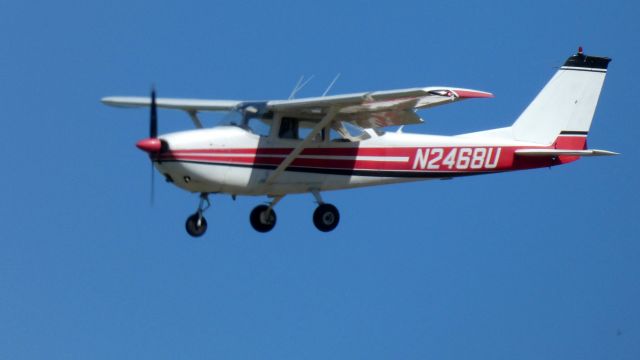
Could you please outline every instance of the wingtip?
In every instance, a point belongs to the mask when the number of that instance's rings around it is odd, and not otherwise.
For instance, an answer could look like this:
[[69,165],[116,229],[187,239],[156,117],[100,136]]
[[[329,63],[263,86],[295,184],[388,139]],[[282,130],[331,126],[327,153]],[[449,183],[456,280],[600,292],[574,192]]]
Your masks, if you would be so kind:
[[123,108],[128,108],[145,106],[149,106],[148,101],[149,103],[149,97],[142,97],[110,96],[106,96],[108,97],[103,97],[100,101],[104,104],[109,106]]
[[458,96],[458,97],[462,99],[473,98],[494,98],[495,96],[494,94],[487,92],[474,90],[466,89],[456,89],[455,92]]
[[122,104],[118,96],[108,96],[100,99],[100,102],[105,105],[115,107],[126,107],[126,105]]
[[613,156],[620,155],[620,153],[607,150],[597,149],[587,149],[587,151],[591,151],[592,155],[595,156]]
[[107,105],[111,105],[112,99],[112,97],[102,97],[100,100],[101,103]]

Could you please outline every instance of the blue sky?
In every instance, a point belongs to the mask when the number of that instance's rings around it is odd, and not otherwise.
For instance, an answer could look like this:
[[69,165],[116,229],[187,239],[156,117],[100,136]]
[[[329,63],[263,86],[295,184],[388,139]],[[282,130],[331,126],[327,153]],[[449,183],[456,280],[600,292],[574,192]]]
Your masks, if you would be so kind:
[[[8,1],[0,3],[0,90],[2,122],[0,145],[6,157],[0,184],[0,359],[219,358],[242,359],[308,359],[345,358],[637,359],[640,355],[640,279],[638,134],[638,60],[639,5],[633,1],[437,2],[268,2]],[[149,131],[146,111],[106,108],[98,100],[106,95],[145,95],[154,82],[161,96],[242,99],[286,98],[300,75],[316,75],[299,96],[320,95],[337,72],[342,74],[332,93],[437,85],[467,87],[494,92],[496,99],[471,101],[421,112],[426,124],[405,129],[422,133],[452,134],[509,125],[579,44],[589,53],[613,58],[588,141],[592,147],[622,152],[619,157],[587,159],[562,167],[446,181],[423,182],[328,193],[323,196],[341,210],[341,225],[329,235],[318,232],[310,222],[314,204],[311,195],[290,196],[278,205],[278,226],[266,235],[254,232],[248,222],[249,210],[266,199],[214,197],[206,237],[194,241],[184,233],[184,220],[196,207],[198,197],[157,181],[155,207],[149,207],[149,160],[133,145]],[[160,111],[160,132],[190,128],[190,120],[182,113]]]

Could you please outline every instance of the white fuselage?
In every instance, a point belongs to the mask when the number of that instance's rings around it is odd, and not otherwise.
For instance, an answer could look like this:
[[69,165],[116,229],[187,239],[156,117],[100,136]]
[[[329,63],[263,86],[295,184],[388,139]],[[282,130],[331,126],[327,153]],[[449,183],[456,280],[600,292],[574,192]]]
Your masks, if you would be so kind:
[[272,182],[266,182],[272,172],[302,140],[260,136],[237,126],[221,126],[209,129],[201,129],[168,134],[159,137],[169,144],[170,152],[153,158],[156,168],[177,186],[191,192],[212,193],[227,193],[235,195],[279,195],[350,188],[428,179],[438,179],[500,171],[513,170],[513,155],[511,149],[528,144],[502,139],[498,140],[475,136],[442,136],[402,133],[386,133],[358,141],[312,141],[288,168]]

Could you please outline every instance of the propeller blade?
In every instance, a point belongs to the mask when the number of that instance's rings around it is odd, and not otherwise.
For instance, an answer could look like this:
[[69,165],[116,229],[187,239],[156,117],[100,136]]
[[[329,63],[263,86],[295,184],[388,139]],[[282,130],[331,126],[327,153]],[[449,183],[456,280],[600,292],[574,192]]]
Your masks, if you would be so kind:
[[152,207],[154,206],[155,196],[155,170],[153,164],[153,160],[151,163],[151,178],[150,197],[150,206]]
[[151,97],[150,120],[150,138],[157,138],[158,132],[158,128],[157,130],[158,124],[157,110],[156,99],[156,93],[155,88],[156,87],[152,88]]

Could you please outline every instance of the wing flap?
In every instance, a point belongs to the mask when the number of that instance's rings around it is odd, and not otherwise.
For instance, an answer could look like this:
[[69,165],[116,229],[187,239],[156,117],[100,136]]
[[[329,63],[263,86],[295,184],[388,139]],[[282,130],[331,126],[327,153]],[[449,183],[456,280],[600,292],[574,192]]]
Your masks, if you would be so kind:
[[423,121],[414,111],[408,110],[404,110],[400,111],[388,111],[366,112],[355,113],[343,118],[342,119],[363,128],[378,128],[390,126],[394,126],[423,123]]

